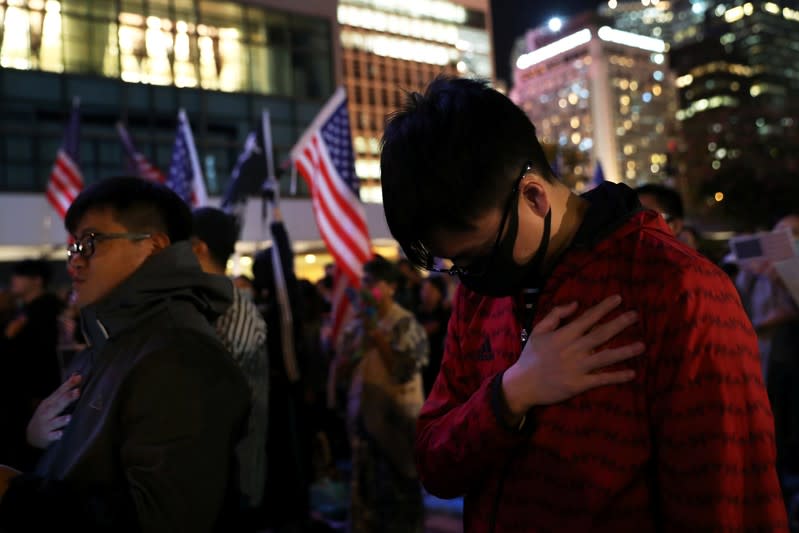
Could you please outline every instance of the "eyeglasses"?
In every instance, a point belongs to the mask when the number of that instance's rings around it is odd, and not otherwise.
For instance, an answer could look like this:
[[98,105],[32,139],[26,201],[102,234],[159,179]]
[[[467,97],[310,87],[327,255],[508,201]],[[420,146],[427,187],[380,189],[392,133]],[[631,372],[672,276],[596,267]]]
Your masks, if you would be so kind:
[[427,268],[428,271],[456,276],[466,275],[475,277],[484,276],[499,248],[504,230],[506,224],[512,209],[515,205],[514,201],[519,190],[519,186],[526,173],[533,167],[529,161],[525,163],[521,172],[514,182],[511,194],[505,205],[498,232],[495,240],[490,252],[482,258],[476,260],[473,264],[468,267],[460,267],[456,265],[448,269],[443,269],[432,267]]
[[96,242],[117,239],[126,239],[136,241],[147,239],[153,236],[149,233],[110,233],[92,232],[82,236],[81,238],[71,243],[67,247],[67,251],[68,261],[77,255],[87,259],[94,255]]

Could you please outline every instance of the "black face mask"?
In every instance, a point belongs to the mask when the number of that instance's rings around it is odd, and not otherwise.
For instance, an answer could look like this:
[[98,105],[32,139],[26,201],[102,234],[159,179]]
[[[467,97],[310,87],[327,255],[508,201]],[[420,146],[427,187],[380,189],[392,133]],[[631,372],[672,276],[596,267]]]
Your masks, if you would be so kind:
[[517,264],[513,258],[513,251],[518,233],[519,224],[518,209],[512,208],[507,233],[495,253],[485,259],[485,263],[470,265],[469,269],[477,274],[462,273],[459,277],[464,286],[477,293],[485,296],[496,297],[512,296],[517,294],[526,287],[534,287],[538,284],[542,265],[550,242],[551,224],[551,208],[545,216],[543,233],[540,245],[534,256],[524,265]]

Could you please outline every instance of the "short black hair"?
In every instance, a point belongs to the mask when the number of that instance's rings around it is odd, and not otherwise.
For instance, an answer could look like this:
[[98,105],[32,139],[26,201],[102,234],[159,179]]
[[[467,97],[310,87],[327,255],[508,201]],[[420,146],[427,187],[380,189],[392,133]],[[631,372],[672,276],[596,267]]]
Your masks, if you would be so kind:
[[557,180],[536,137],[536,129],[525,113],[504,95],[490,87],[486,81],[442,76],[430,83],[424,94],[410,93],[403,107],[389,118],[382,138],[381,173],[384,210],[389,229],[410,261],[421,268],[430,268],[433,260],[427,244],[434,231],[441,230],[463,231],[475,228],[473,220],[493,207],[502,205],[511,194],[512,184],[529,162],[532,170],[549,181]]
[[14,264],[11,271],[13,276],[19,276],[31,278],[40,278],[42,281],[42,285],[46,287],[50,282],[52,275],[52,270],[50,264],[46,261],[42,259],[25,259]]
[[380,256],[376,256],[364,264],[363,268],[364,274],[370,275],[376,280],[381,280],[391,284],[396,284],[399,280],[400,274],[398,268],[390,261]]
[[684,209],[682,199],[679,192],[669,187],[658,184],[646,184],[636,188],[636,192],[639,196],[643,194],[652,196],[657,204],[665,214],[672,218],[684,219]]
[[238,239],[238,226],[234,217],[217,208],[209,207],[202,207],[192,210],[193,228],[192,235],[206,244],[212,259],[217,266],[224,268],[228,260],[235,250],[235,244]]
[[103,179],[89,186],[81,192],[70,206],[66,214],[64,223],[67,230],[73,235],[87,211],[108,209],[112,212],[114,219],[131,232],[161,232],[167,234],[172,243],[188,240],[191,235],[192,220],[190,208],[177,194],[164,185],[151,181],[129,176],[120,176]]

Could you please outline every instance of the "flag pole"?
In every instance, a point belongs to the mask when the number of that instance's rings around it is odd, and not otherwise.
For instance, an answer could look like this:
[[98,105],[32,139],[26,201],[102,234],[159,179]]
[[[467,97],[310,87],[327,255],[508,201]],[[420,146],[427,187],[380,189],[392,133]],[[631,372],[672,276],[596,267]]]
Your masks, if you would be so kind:
[[207,204],[207,193],[205,187],[205,182],[196,147],[190,123],[185,111],[182,107],[179,111],[179,120],[186,124],[185,130],[188,142],[188,149],[192,165],[193,173],[192,182],[194,186],[194,177],[197,176],[202,183],[202,187],[200,191],[196,190],[200,187],[193,187],[195,196],[197,194],[197,205],[200,206]]
[[262,123],[264,143],[265,154],[267,173],[267,179],[272,180],[276,179],[275,173],[274,162],[273,147],[271,129],[271,117],[268,110],[264,109],[262,113]]

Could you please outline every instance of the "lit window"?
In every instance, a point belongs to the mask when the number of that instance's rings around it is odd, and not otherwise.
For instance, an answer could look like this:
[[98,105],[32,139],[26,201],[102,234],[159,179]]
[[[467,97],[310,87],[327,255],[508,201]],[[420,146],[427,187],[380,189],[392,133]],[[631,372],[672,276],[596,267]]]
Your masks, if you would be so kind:
[[2,48],[0,48],[0,66],[7,68],[24,69],[28,69],[31,67],[30,58],[30,25],[28,19],[28,10],[12,5],[6,8],[5,16],[3,22],[4,33],[2,43]]

